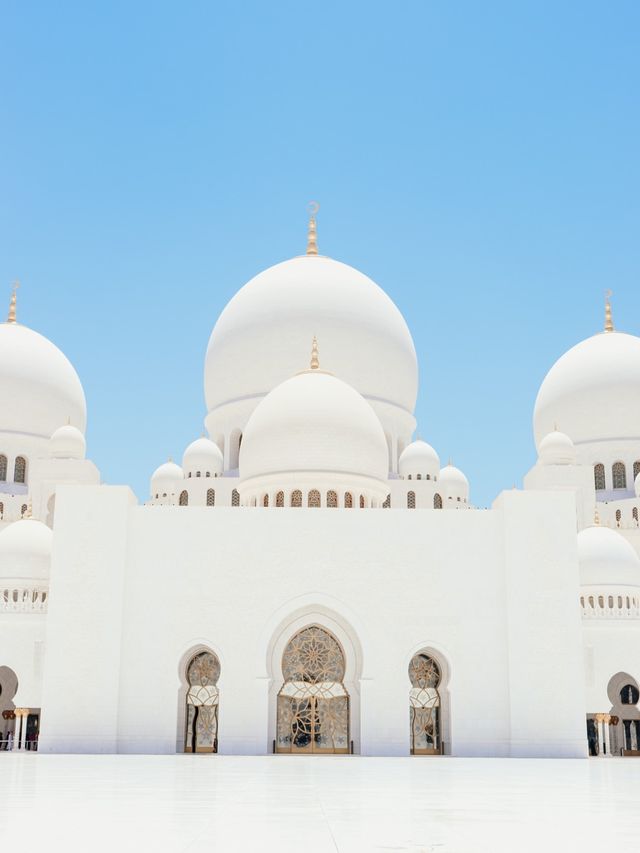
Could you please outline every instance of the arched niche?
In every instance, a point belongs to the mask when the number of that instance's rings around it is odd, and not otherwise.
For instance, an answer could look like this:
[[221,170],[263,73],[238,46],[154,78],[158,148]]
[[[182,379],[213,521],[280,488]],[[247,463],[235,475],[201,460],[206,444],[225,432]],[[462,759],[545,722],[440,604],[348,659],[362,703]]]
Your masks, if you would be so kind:
[[[424,644],[414,648],[405,661],[408,688],[409,722],[408,721],[410,754],[422,755],[450,755],[452,751],[452,732],[450,686],[451,678],[451,670],[448,659],[442,650],[431,644]],[[420,658],[433,661],[438,673],[436,692],[437,698],[439,733],[439,742],[435,750],[425,745],[415,751],[412,735],[412,709],[417,709],[422,705],[435,707],[433,688],[428,677],[428,666],[415,668],[414,662]]]
[[220,724],[220,688],[222,667],[219,653],[208,643],[199,643],[192,646],[181,657],[178,667],[179,682],[177,720],[176,752],[181,753],[187,752],[210,753],[218,752]]
[[344,656],[344,674],[342,683],[349,698],[350,726],[349,740],[353,743],[353,752],[359,752],[360,738],[360,682],[363,667],[361,646],[357,636],[351,625],[340,615],[323,607],[311,605],[300,609],[282,620],[273,632],[267,647],[267,671],[269,683],[268,752],[272,752],[277,738],[277,715],[278,695],[286,679],[283,669],[283,659],[285,651],[292,638],[305,628],[315,626],[325,630],[336,640]]

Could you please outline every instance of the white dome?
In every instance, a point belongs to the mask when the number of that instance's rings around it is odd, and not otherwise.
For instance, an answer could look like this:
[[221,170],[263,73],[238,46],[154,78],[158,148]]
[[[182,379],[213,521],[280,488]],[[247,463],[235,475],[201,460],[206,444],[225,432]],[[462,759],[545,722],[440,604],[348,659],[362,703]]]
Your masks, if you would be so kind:
[[569,436],[559,430],[554,430],[543,438],[539,445],[538,450],[539,462],[544,465],[566,465],[575,464],[576,460],[576,454],[575,447]]
[[606,585],[640,586],[640,559],[632,545],[619,533],[609,528],[598,526],[591,526],[578,533],[578,554],[581,585]]
[[48,579],[53,535],[51,529],[43,523],[34,519],[24,519],[10,524],[0,535],[0,579],[26,580],[43,579]]
[[386,480],[388,468],[388,448],[380,422],[368,402],[350,385],[323,371],[308,370],[291,378],[279,385],[260,402],[247,423],[240,452],[240,475],[243,481],[253,478],[297,472],[337,473]]
[[18,323],[0,323],[0,398],[3,402],[0,417],[0,430],[41,436],[48,439],[59,426],[69,421],[83,432],[86,426],[86,404],[83,389],[76,371],[63,353],[50,341],[38,333]]
[[223,456],[218,446],[208,438],[202,437],[192,442],[186,449],[183,456],[183,470],[186,477],[206,476],[213,477],[220,475],[223,469]]
[[159,466],[154,472],[151,478],[151,495],[168,495],[174,492],[184,478],[184,473],[182,468],[172,461],[169,461]]
[[72,425],[67,424],[56,429],[50,438],[49,451],[52,458],[67,459],[84,459],[86,451],[86,443],[85,438],[81,431]]
[[534,431],[537,446],[557,422],[576,444],[607,439],[640,439],[640,338],[616,331],[596,334],[573,347],[556,362],[545,377],[537,396],[534,414]]
[[217,428],[211,412],[233,401],[255,398],[255,402],[300,370],[300,354],[306,352],[312,337],[316,335],[320,344],[323,368],[349,384],[365,397],[405,411],[412,419],[418,387],[417,358],[412,338],[402,314],[384,291],[364,274],[345,264],[326,257],[305,255],[277,264],[254,277],[231,299],[220,316],[210,337],[205,364],[205,394],[209,415],[207,422],[211,434]]
[[460,499],[465,502],[468,500],[469,492],[469,483],[467,478],[461,470],[449,463],[440,470],[439,483],[439,490],[444,498],[454,500]]
[[399,473],[401,477],[406,478],[410,477],[415,478],[419,475],[423,478],[428,477],[432,479],[437,478],[440,468],[440,461],[438,455],[432,446],[418,438],[406,447],[400,456],[399,461]]

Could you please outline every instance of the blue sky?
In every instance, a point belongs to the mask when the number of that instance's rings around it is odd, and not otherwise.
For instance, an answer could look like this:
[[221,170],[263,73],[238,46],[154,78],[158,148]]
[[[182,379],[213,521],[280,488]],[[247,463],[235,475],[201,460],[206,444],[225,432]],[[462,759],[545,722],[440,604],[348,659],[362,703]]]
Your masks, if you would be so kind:
[[73,362],[83,381],[89,405],[88,450],[108,483],[130,483],[141,500],[147,498],[149,474],[169,453],[179,460],[186,444],[203,430],[203,356],[215,320],[233,293],[256,272],[304,250],[306,202],[318,198],[320,249],[372,276],[398,304],[411,327],[422,370],[417,417],[421,435],[469,475],[472,500],[486,506],[501,489],[517,484],[535,459],[530,421],[537,388],[551,363],[572,344],[602,328],[602,290],[612,287],[616,327],[640,333],[640,5],[636,2],[501,2],[315,3],[9,2],[3,4],[0,160],[0,297],[20,277],[19,319],[55,341]]

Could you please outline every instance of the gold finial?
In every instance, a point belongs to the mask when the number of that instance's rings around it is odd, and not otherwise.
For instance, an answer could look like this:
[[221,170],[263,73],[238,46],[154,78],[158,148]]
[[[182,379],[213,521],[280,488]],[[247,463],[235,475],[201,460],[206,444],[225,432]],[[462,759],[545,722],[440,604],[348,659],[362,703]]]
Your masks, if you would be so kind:
[[13,285],[13,290],[10,302],[9,310],[7,320],[8,323],[16,323],[16,303],[17,299],[16,294],[18,287],[20,286],[19,281],[16,280]]
[[319,359],[319,353],[317,339],[315,336],[313,337],[311,354],[310,369],[312,370],[316,370],[320,368]]
[[612,295],[612,291],[608,288],[605,292],[605,319],[604,332],[610,332],[614,331],[612,316],[612,312],[611,308],[610,299]]
[[596,504],[596,506],[594,512],[594,525],[596,526],[600,526],[600,518],[598,509]]
[[25,511],[23,516],[21,517],[24,519],[31,519],[33,518],[32,507],[32,501],[33,500],[29,499],[26,510]]
[[308,229],[308,236],[306,254],[309,255],[318,255],[317,237],[316,216],[319,209],[319,205],[318,202],[313,201],[309,203],[308,207],[310,215]]

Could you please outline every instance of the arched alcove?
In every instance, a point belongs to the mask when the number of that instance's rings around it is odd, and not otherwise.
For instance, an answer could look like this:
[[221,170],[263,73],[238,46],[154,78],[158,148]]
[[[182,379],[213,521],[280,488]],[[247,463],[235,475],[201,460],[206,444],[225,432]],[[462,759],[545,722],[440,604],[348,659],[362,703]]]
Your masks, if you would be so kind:
[[408,702],[409,706],[409,745],[411,755],[434,755],[451,754],[451,735],[450,668],[447,657],[442,651],[429,644],[414,649],[406,661],[409,686]]
[[311,605],[301,608],[282,620],[273,631],[267,647],[267,672],[269,680],[268,752],[276,749],[278,712],[278,697],[283,686],[287,680],[284,664],[285,652],[292,639],[307,628],[318,628],[327,633],[337,644],[343,656],[344,664],[344,672],[341,683],[348,698],[349,724],[348,749],[342,751],[359,751],[360,737],[360,679],[362,675],[362,653],[359,641],[352,626],[339,614],[319,605]]
[[207,644],[198,644],[183,655],[179,664],[180,685],[178,703],[176,752],[214,753],[218,752],[220,691],[219,686],[221,667],[219,655]]

